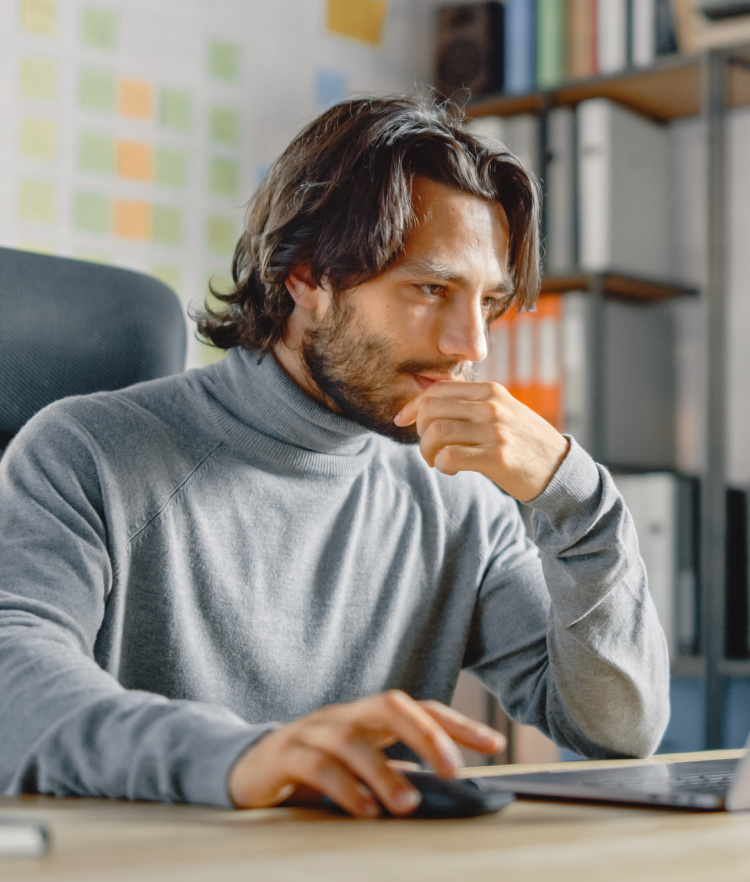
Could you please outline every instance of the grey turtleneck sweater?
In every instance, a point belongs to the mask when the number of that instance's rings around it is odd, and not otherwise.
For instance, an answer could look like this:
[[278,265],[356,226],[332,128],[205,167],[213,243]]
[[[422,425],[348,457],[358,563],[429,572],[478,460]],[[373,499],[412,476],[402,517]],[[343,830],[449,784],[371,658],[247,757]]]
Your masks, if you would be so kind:
[[427,467],[417,448],[398,445],[322,408],[293,383],[273,358],[236,350],[211,367],[114,392],[63,400],[42,411],[21,431],[0,463],[0,786],[4,793],[40,792],[229,804],[226,777],[236,757],[272,726],[329,704],[398,686],[415,697],[450,701],[461,667],[474,671],[515,719],[537,726],[567,748],[591,757],[644,755],[656,748],[668,718],[668,664],[665,640],[650,600],[632,522],[609,476],[575,443],[548,488],[532,503],[535,546],[528,541],[515,502],[484,477],[468,472],[449,478]]

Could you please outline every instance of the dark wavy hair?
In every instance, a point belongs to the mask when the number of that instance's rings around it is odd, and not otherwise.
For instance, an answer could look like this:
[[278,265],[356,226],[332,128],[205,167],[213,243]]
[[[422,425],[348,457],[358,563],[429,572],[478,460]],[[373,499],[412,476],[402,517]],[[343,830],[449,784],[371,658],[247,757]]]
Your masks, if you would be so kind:
[[384,272],[403,250],[408,231],[417,223],[412,203],[412,181],[418,175],[501,204],[509,220],[509,267],[513,289],[513,303],[520,308],[533,307],[540,288],[539,189],[536,180],[511,153],[466,131],[459,109],[429,96],[348,100],[329,109],[302,130],[270,168],[248,206],[245,227],[235,250],[232,267],[233,289],[227,293],[212,292],[222,305],[213,308],[207,303],[195,316],[199,334],[219,348],[243,347],[267,353],[282,336],[295,304],[284,283],[290,273],[300,265],[308,265],[316,284],[326,284],[336,303],[343,293]]

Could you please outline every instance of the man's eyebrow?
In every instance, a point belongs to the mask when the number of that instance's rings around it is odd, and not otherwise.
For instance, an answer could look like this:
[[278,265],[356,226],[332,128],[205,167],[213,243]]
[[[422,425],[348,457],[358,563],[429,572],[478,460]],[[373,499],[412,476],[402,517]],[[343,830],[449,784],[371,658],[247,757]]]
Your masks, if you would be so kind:
[[[401,275],[421,275],[459,285],[467,281],[465,276],[456,272],[435,258],[426,257],[407,261],[394,268]],[[489,286],[487,291],[507,295],[514,294],[514,285],[508,276]]]

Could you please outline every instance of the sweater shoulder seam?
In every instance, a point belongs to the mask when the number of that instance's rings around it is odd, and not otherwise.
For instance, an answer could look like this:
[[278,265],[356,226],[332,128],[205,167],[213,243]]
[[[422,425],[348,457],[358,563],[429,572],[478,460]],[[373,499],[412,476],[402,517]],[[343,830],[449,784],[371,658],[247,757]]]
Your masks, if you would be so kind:
[[[159,508],[127,541],[126,546],[129,549],[132,545],[145,530],[164,513],[172,501],[182,490],[198,471],[220,448],[224,446],[225,441],[219,441],[216,445],[203,456],[180,482],[175,487],[164,502]],[[119,573],[121,567],[118,567],[113,573],[113,577]]]

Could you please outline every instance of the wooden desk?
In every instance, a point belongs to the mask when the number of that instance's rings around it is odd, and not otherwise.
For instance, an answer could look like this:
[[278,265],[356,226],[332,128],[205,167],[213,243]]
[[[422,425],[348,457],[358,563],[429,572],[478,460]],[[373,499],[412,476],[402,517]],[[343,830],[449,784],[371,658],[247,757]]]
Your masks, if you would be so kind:
[[[0,798],[0,815],[31,816],[47,822],[54,840],[50,853],[44,858],[0,861],[0,880],[65,880],[69,882],[132,880],[139,882],[238,882],[247,880],[309,882],[369,882],[373,880],[420,882],[507,880],[518,882],[652,882],[750,881],[750,815],[686,813],[518,801],[496,815],[462,821],[355,821],[312,810],[280,809],[233,812],[201,807],[42,797]],[[540,767],[479,768],[465,772],[503,774]],[[724,751],[703,756],[739,756],[742,751]]]

